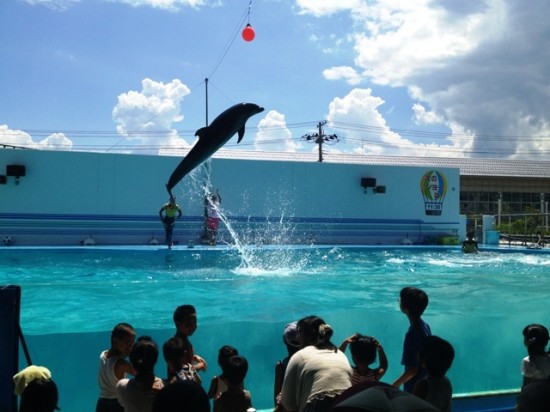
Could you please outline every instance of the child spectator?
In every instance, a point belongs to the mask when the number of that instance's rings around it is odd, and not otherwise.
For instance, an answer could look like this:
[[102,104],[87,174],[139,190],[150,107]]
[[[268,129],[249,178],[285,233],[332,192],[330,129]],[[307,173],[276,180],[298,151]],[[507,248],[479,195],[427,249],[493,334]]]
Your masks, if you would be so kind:
[[184,362],[186,351],[184,341],[178,337],[173,337],[166,341],[163,346],[163,355],[168,367],[168,376],[167,381],[170,383],[181,380],[191,380],[201,384],[201,379],[192,364]]
[[96,412],[123,412],[123,408],[119,403],[117,399],[116,386],[119,380],[125,378],[127,373],[134,375],[135,371],[131,364],[126,359],[130,353],[135,340],[135,331],[133,327],[126,323],[118,323],[111,332],[111,345],[110,349],[102,351],[99,358],[99,368],[98,372],[99,396],[96,407]]
[[528,356],[523,359],[521,365],[521,372],[523,376],[523,385],[525,385],[536,379],[545,379],[550,377],[550,356],[546,351],[546,347],[549,341],[549,332],[547,328],[539,324],[530,324],[523,329],[524,343],[527,348]]
[[442,412],[451,412],[452,394],[452,386],[450,380],[446,377],[446,373],[450,368],[454,359],[455,353],[451,344],[445,340],[435,336],[428,336],[424,340],[420,349],[419,356],[420,362],[425,369],[427,375],[417,381],[413,390],[413,394],[425,400],[437,408]]
[[283,343],[285,344],[287,351],[287,355],[284,359],[277,361],[275,368],[274,390],[275,408],[275,412],[283,412],[285,409],[280,402],[281,396],[280,394],[282,389],[284,377],[288,363],[292,355],[300,349],[300,345],[297,334],[297,322],[292,322],[287,324],[283,333]]
[[517,412],[546,412],[550,411],[550,379],[541,379],[539,380],[535,380],[524,386],[522,388],[518,398],[518,404],[515,410]]
[[155,376],[154,369],[159,353],[157,345],[148,335],[138,338],[130,353],[130,360],[136,372],[135,378],[129,379],[123,379],[118,382],[116,388],[118,401],[124,408],[124,412],[140,412],[151,411],[153,401],[156,395],[164,386],[162,379]]
[[206,393],[200,384],[187,380],[185,381],[178,381],[170,384],[161,389],[153,401],[152,412],[210,412],[210,403]]
[[248,362],[244,357],[236,355],[230,358],[223,366],[223,373],[228,386],[227,390],[218,396],[214,404],[214,412],[246,412],[252,405],[250,393],[243,389],[244,385],[244,380],[248,370]]
[[211,399],[216,399],[221,393],[225,392],[228,388],[226,378],[223,372],[224,366],[228,361],[232,357],[238,355],[238,351],[233,346],[225,345],[219,349],[218,356],[218,364],[222,370],[221,374],[212,378],[210,387],[208,393],[208,397]]
[[420,366],[418,356],[421,345],[423,341],[426,337],[431,335],[431,330],[428,324],[423,321],[421,317],[428,305],[429,300],[427,295],[423,290],[413,287],[405,287],[400,292],[400,309],[408,318],[410,325],[404,339],[402,359],[400,364],[404,365],[404,371],[402,375],[393,382],[393,386],[398,388],[403,384],[405,392],[412,392],[416,381],[425,375],[425,370]]
[[29,382],[21,394],[19,409],[19,412],[52,412],[59,409],[57,405],[58,401],[58,391],[57,386],[53,380],[44,378],[36,378]]
[[[354,364],[353,369],[353,374],[351,380],[352,385],[365,382],[379,381],[387,370],[388,366],[387,358],[383,348],[375,338],[370,336],[365,336],[357,333],[346,339],[341,345],[339,349],[344,353],[349,344],[352,358]],[[370,365],[375,362],[377,351],[379,356],[379,366],[373,369],[370,368]]]
[[182,305],[177,307],[173,315],[174,324],[176,328],[176,332],[175,336],[180,338],[183,340],[185,347],[185,354],[184,363],[191,364],[194,366],[197,371],[206,371],[207,365],[204,359],[194,353],[194,349],[189,339],[197,329],[197,315],[194,306],[190,305]]

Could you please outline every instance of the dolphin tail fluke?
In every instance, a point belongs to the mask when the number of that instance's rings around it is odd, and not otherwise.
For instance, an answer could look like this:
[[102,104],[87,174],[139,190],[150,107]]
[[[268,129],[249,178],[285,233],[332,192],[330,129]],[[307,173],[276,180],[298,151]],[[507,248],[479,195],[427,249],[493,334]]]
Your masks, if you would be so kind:
[[171,189],[171,187],[167,184],[166,183],[166,187],[170,197],[170,199],[173,199],[173,195]]

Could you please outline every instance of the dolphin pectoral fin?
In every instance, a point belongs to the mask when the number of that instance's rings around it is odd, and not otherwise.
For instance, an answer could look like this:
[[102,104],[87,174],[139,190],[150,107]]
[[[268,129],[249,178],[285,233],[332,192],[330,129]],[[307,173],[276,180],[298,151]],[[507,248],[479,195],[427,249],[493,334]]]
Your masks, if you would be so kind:
[[195,136],[199,136],[199,138],[200,138],[207,134],[208,128],[209,130],[208,126],[200,128],[196,131]]
[[238,142],[236,143],[240,143],[240,142],[244,136],[245,130],[244,124],[242,128],[238,130]]

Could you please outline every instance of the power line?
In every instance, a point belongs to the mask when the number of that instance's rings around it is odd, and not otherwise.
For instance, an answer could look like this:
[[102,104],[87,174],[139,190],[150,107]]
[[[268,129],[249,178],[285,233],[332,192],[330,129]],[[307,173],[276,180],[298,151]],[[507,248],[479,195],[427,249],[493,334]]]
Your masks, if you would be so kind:
[[238,23],[235,27],[233,31],[214,64],[208,76],[205,76],[209,79],[212,78],[215,73],[223,61],[230,49],[241,28],[246,20],[249,13],[251,1],[249,5],[246,9]]
[[[363,146],[367,145],[398,150],[421,150],[432,153],[445,152],[475,155],[503,155],[510,154],[510,150],[505,149],[506,144],[519,139],[525,144],[535,144],[550,143],[548,136],[507,135],[485,134],[473,138],[478,142],[489,143],[495,141],[502,143],[499,147],[467,149],[450,145],[449,141],[458,144],[462,141],[472,141],[472,136],[468,134],[453,134],[423,130],[399,129],[392,129],[366,124],[335,122],[321,122],[317,125],[318,133],[309,133],[300,137],[286,137],[263,140],[261,144],[277,144],[290,141],[307,141],[319,144],[320,148],[320,156],[322,160],[322,143],[334,143],[341,139],[351,145]],[[8,130],[0,133],[0,145],[32,148],[40,146],[35,143],[23,144],[12,141],[23,133],[30,134],[34,137],[45,138],[53,134],[63,134],[72,139],[88,139],[98,142],[105,139],[121,138],[123,142],[126,138],[115,131],[83,130],[72,130],[30,129],[26,131],[16,130]],[[171,130],[139,130],[131,133],[131,137],[147,139],[149,143],[145,144],[141,143],[130,145],[119,142],[115,145],[118,151],[151,151],[166,147],[160,142],[156,145],[150,142],[159,139],[175,134],[182,138],[194,139],[195,130],[187,129],[173,129]],[[286,131],[296,129],[312,128],[313,121],[305,121],[279,126],[263,127],[261,131],[268,132]],[[385,142],[376,138],[396,133],[403,138],[411,137],[418,141],[428,139],[429,143],[420,143],[403,141],[397,142]],[[73,143],[73,148],[81,148],[85,150],[112,150],[113,145],[102,145],[101,143],[77,144]],[[342,130],[347,132],[340,136],[335,135],[326,135],[320,127],[327,124],[334,130]],[[544,152],[539,149],[514,150],[514,154],[521,155],[539,155]],[[256,143],[244,141],[239,146],[231,143],[227,144],[226,148],[251,146]],[[317,140],[321,134],[324,138],[322,142]]]

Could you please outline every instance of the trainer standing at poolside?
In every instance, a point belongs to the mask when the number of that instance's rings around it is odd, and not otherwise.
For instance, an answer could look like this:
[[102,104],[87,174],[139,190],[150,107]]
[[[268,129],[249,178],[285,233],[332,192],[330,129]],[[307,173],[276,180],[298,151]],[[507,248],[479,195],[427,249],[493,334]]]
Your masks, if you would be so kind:
[[176,202],[176,198],[170,197],[169,202],[164,204],[161,208],[159,212],[160,219],[163,223],[165,230],[165,242],[168,246],[169,249],[171,249],[173,244],[172,236],[175,225],[176,220],[180,218],[182,214],[182,211],[180,207]]
[[217,235],[219,226],[220,218],[221,197],[218,190],[216,190],[216,193],[211,195],[208,199],[208,196],[205,200],[207,204],[207,223],[206,221],[209,244],[212,246],[216,245],[217,241]]

